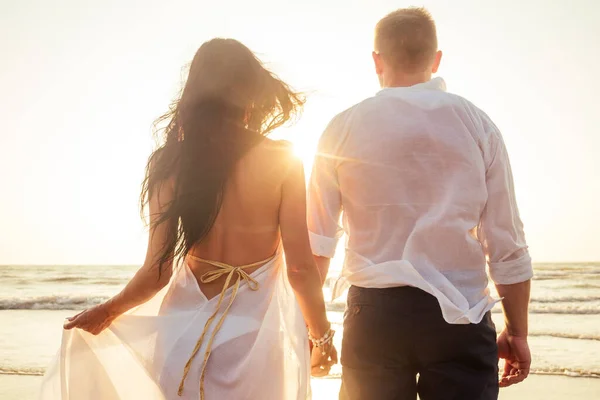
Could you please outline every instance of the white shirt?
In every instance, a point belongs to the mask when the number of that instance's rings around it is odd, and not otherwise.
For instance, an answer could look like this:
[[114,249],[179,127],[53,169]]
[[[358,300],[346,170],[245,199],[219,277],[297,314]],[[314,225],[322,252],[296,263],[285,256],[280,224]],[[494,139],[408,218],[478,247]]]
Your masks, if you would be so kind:
[[[341,278],[334,291],[334,298],[345,288],[343,283],[369,288],[382,288],[408,285],[422,289],[438,298],[445,321],[458,324],[478,323],[497,301],[489,296],[486,260],[492,280],[498,284],[514,284],[530,279],[533,273],[515,197],[509,160],[500,132],[487,115],[465,99],[445,91],[445,83],[440,77],[427,82],[410,87],[387,88],[336,116],[321,137],[309,186],[308,217],[312,248],[315,255],[333,258],[338,238],[347,233],[346,255]],[[338,226],[343,210],[343,228]]]

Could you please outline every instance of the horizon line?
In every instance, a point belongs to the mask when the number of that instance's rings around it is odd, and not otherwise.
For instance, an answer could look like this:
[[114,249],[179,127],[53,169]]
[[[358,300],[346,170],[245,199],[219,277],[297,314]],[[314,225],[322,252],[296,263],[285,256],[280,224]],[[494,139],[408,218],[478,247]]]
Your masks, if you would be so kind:
[[[119,266],[124,267],[137,266],[141,267],[143,263],[138,264],[134,263],[125,263],[121,264],[117,263],[112,263],[96,264],[92,263],[88,264],[74,263],[68,263],[64,264],[56,263],[43,264],[11,263],[5,264],[0,262],[0,267],[25,267],[23,266],[32,267],[46,267],[50,266],[59,267],[73,267],[77,266],[88,267],[101,267],[99,266],[114,267]],[[533,265],[540,264],[600,264],[600,260],[590,261],[584,261],[580,260],[578,261],[533,261],[532,263]]]

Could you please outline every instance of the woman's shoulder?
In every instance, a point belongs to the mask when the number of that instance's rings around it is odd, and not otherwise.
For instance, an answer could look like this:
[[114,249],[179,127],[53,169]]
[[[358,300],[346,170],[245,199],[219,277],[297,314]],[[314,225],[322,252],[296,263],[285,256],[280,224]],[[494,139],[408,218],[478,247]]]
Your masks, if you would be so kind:
[[291,142],[284,140],[273,140],[265,137],[265,140],[261,143],[259,153],[260,151],[259,158],[268,165],[268,169],[273,169],[274,166],[280,173],[286,174],[290,167],[296,166],[301,162],[294,152],[294,147]]
[[262,151],[266,153],[270,153],[271,156],[282,159],[282,161],[289,160],[294,156],[293,148],[294,148],[292,143],[288,141],[284,140],[273,140],[266,137],[260,146]]
[[269,138],[265,138],[264,142],[264,146],[271,148],[275,150],[289,150],[289,151],[293,150],[293,145],[290,141],[284,140],[274,140]]

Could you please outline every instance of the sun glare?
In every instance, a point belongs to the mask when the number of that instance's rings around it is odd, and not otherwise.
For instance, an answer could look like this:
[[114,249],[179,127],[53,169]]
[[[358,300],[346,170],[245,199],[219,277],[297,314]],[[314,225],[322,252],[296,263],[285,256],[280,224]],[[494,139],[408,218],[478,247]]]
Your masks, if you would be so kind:
[[292,140],[293,147],[293,151],[295,156],[301,159],[305,166],[311,166],[313,161],[315,150],[311,144],[306,141],[298,140]]

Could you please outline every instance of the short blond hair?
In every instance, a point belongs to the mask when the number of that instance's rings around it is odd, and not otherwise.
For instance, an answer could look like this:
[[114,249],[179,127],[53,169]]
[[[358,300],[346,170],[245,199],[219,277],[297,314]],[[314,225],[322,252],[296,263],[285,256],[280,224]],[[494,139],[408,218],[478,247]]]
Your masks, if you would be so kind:
[[433,60],[438,49],[437,36],[435,23],[430,13],[424,8],[411,7],[394,11],[384,17],[377,23],[375,31],[375,50],[389,63],[394,67],[409,73],[418,72],[426,68]]

